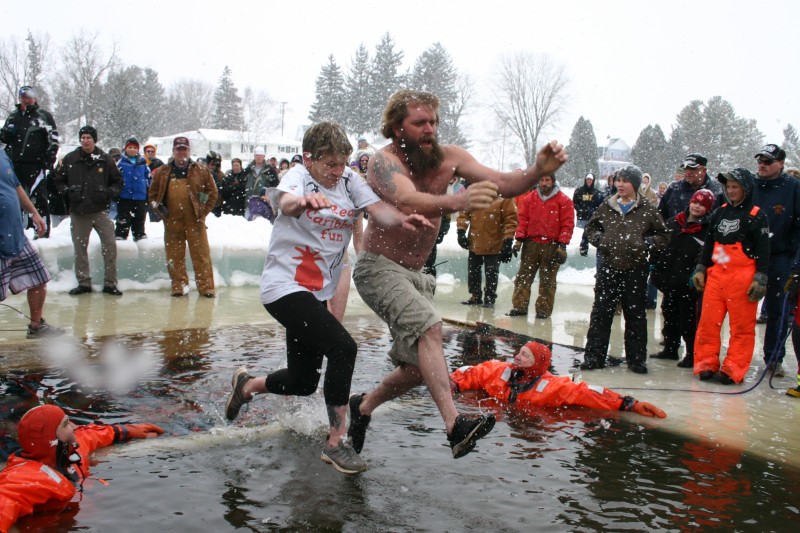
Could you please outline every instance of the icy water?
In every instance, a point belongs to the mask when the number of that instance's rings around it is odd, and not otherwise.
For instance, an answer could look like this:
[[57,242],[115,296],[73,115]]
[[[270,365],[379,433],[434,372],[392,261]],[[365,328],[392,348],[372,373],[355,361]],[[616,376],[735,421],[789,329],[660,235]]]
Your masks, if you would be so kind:
[[[7,448],[17,414],[45,399],[63,406],[75,420],[109,422],[150,421],[167,430],[162,438],[109,447],[97,453],[82,501],[69,512],[54,516],[23,519],[17,526],[22,531],[327,531],[556,531],[724,529],[728,531],[789,531],[798,527],[800,470],[728,448],[676,435],[660,428],[659,422],[628,414],[571,409],[525,412],[511,411],[473,394],[457,398],[460,411],[493,411],[498,425],[469,456],[453,461],[436,408],[423,388],[376,411],[363,453],[371,468],[355,477],[343,476],[318,459],[326,427],[321,395],[298,401],[272,397],[256,399],[233,425],[223,421],[222,411],[233,369],[245,363],[257,376],[282,365],[284,337],[281,328],[270,325],[182,330],[88,338],[69,349],[52,350],[70,372],[38,368],[7,370],[0,377],[0,432]],[[510,356],[525,338],[488,329],[480,333],[446,326],[445,352],[451,369],[494,357]],[[353,384],[353,392],[370,389],[391,366],[386,356],[389,340],[384,325],[374,318],[355,317],[344,321],[361,347]],[[108,380],[104,366],[113,359],[126,361],[129,377],[144,373],[144,380],[131,391],[113,393],[76,385],[77,379],[125,389],[125,376]],[[30,343],[0,345],[0,360],[31,358],[40,345]],[[576,354],[569,347],[553,346],[556,373],[566,372]]]

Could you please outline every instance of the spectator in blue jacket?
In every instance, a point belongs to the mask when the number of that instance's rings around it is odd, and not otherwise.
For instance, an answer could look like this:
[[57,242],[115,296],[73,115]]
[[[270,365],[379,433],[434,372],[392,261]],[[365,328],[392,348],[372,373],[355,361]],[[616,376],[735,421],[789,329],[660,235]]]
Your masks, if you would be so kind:
[[766,144],[755,156],[757,163],[757,173],[753,195],[753,203],[765,212],[769,223],[770,239],[770,249],[766,303],[767,322],[764,336],[763,351],[765,361],[769,359],[774,350],[779,350],[778,358],[774,365],[774,375],[781,378],[784,374],[782,363],[785,353],[785,346],[779,344],[778,338],[782,313],[783,289],[790,272],[792,261],[800,246],[800,181],[784,172],[785,151],[775,144]]
[[146,238],[145,229],[145,220],[147,212],[147,197],[150,180],[150,169],[146,159],[139,154],[139,142],[134,136],[125,141],[124,154],[117,163],[124,181],[124,185],[119,197],[115,233],[117,240],[127,240],[129,232],[132,232],[134,241]]

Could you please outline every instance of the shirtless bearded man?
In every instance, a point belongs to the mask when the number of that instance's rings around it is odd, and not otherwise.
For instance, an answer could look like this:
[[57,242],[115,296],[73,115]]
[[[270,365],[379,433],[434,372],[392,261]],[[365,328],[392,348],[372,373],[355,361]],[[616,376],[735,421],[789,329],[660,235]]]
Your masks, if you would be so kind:
[[[462,211],[471,212],[489,207],[498,195],[511,198],[533,188],[541,176],[550,175],[567,160],[563,146],[552,140],[537,155],[534,165],[525,170],[503,173],[483,166],[465,150],[455,145],[438,145],[436,133],[439,122],[439,100],[434,94],[401,89],[391,97],[384,112],[382,134],[393,141],[370,159],[367,175],[368,183],[382,199],[406,214],[421,214],[430,220],[436,229],[421,228],[414,233],[401,229],[384,227],[377,221],[370,221],[363,238],[364,242],[354,273],[356,286],[364,301],[388,324],[394,340],[390,355],[396,366],[372,392],[352,396],[349,401],[351,421],[348,433],[357,452],[361,451],[372,411],[382,403],[397,397],[422,384],[426,384],[443,418],[454,458],[462,457],[473,449],[477,440],[488,433],[494,425],[494,417],[482,415],[475,417],[459,416],[451,395],[448,370],[443,351],[441,318],[433,305],[434,278],[420,271],[433,247],[443,215]],[[461,195],[445,195],[447,186],[456,174],[472,184]]]

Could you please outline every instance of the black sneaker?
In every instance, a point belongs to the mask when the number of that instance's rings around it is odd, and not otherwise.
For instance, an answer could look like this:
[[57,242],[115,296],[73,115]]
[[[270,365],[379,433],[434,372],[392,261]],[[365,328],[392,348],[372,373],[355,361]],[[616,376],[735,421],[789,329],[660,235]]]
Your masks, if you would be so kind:
[[349,400],[350,422],[347,435],[351,442],[352,446],[356,453],[361,453],[365,440],[365,434],[371,420],[371,416],[360,414],[359,407],[365,393],[352,395]]
[[37,327],[33,327],[28,324],[26,338],[31,339],[35,339],[59,336],[64,334],[64,329],[50,325],[45,320],[42,316]]
[[637,361],[628,365],[628,368],[635,373],[640,374],[647,374],[648,370],[646,364],[642,362]]
[[115,284],[111,286],[105,286],[102,291],[103,293],[115,296],[121,296],[124,294],[120,291],[119,291]]
[[701,381],[707,381],[713,378],[715,374],[715,372],[710,370],[707,370],[699,372],[698,376]]
[[92,291],[92,287],[90,286],[82,285],[78,285],[78,286],[70,290],[69,293],[71,295],[79,295],[89,293],[93,292]]
[[345,474],[356,474],[367,470],[367,464],[347,441],[347,439],[342,439],[336,447],[332,448],[328,448],[324,446],[320,456],[321,460],[331,465],[338,471]]
[[453,456],[456,459],[464,456],[473,450],[476,444],[477,440],[483,437],[491,431],[495,424],[495,417],[491,414],[487,415],[480,415],[474,418],[469,418],[459,414],[456,420],[452,430],[447,437],[451,447]]
[[245,383],[254,377],[248,374],[246,367],[242,366],[235,371],[232,377],[232,390],[227,400],[225,408],[225,415],[227,419],[232,421],[237,417],[242,406],[250,401],[250,399],[246,399],[242,391]]
[[482,304],[482,300],[479,296],[472,295],[470,299],[466,301],[460,302],[464,305],[480,305]]
[[694,363],[693,356],[685,356],[684,358],[677,363],[677,367],[682,368],[693,368]]
[[525,311],[520,311],[515,309],[511,309],[507,314],[506,312],[506,316],[516,317],[517,316],[527,316],[528,313]]

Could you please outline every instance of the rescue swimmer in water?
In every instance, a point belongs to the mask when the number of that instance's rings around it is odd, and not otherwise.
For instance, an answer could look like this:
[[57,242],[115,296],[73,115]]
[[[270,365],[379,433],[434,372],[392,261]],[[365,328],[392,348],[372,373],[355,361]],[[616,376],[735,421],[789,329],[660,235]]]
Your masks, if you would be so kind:
[[87,458],[92,451],[115,443],[137,438],[155,437],[165,432],[159,426],[152,424],[128,424],[76,426],[60,407],[47,404],[38,406],[25,413],[18,425],[18,439],[22,449],[9,457],[6,466],[0,473],[0,532],[6,532],[20,517],[35,513],[58,513],[65,509],[79,491],[83,491],[83,482],[89,475]]
[[557,407],[573,405],[596,409],[630,411],[648,417],[666,418],[667,413],[650,403],[637,400],[630,396],[625,396],[604,387],[574,382],[570,376],[557,376],[549,372],[552,357],[550,349],[541,343],[531,341],[522,346],[514,358],[513,363],[496,360],[487,361],[474,366],[466,366],[458,369],[450,375],[451,388],[455,393],[470,390],[480,390],[505,404],[519,406],[532,405],[550,407]]

